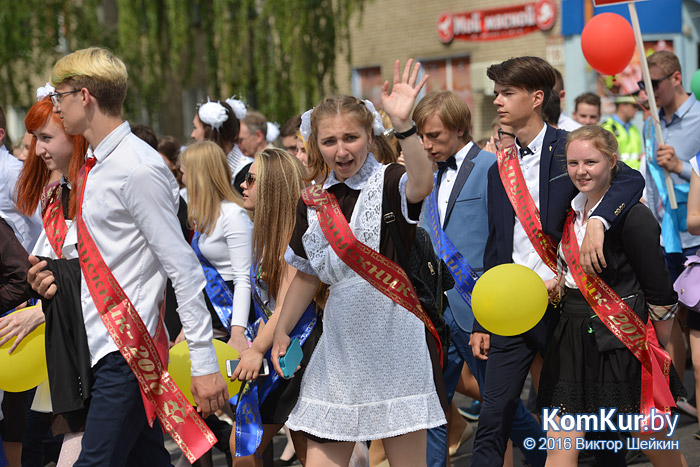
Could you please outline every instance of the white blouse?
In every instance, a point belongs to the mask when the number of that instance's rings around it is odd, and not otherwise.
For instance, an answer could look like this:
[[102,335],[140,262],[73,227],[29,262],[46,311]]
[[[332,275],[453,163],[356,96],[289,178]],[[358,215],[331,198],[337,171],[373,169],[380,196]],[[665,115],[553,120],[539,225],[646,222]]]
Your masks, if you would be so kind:
[[251,266],[253,225],[245,209],[230,201],[222,201],[219,217],[211,234],[202,234],[199,240],[199,247],[202,254],[216,269],[225,281],[233,280],[234,286],[233,311],[231,325],[246,327],[248,320],[251,297],[250,279],[249,275]]
[[[574,230],[579,249],[580,249],[587,227],[587,221],[589,220],[592,213],[599,205],[603,198],[602,198],[592,207],[587,212],[587,219],[585,223],[583,222],[585,208],[587,200],[587,196],[583,193],[579,193],[571,202],[571,206],[575,213]],[[565,283],[566,287],[576,289],[578,287],[574,279],[571,269],[567,267],[567,272],[565,278]],[[559,248],[559,254],[562,255],[562,247],[560,243]]]

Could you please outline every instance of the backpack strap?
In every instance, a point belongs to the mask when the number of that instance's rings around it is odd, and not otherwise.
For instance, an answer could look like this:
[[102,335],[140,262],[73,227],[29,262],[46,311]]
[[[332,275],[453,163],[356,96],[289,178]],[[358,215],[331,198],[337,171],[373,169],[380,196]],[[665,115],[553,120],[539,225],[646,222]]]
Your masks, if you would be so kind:
[[409,260],[409,256],[402,239],[396,221],[396,216],[392,210],[386,192],[383,192],[383,198],[382,207],[383,215],[382,217],[384,222],[387,226],[399,259],[399,265],[408,273]]

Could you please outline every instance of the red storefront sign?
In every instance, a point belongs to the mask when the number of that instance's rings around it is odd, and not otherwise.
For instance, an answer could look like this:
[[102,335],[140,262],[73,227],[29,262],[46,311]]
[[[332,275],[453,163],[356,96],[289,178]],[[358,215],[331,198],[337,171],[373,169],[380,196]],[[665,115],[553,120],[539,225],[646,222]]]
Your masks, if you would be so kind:
[[615,5],[619,4],[634,3],[639,0],[593,0],[593,2],[596,7],[605,6]]
[[472,41],[485,41],[506,39],[523,35],[539,30],[548,30],[552,28],[558,15],[556,4],[553,0],[540,0],[536,2],[501,8],[454,13],[446,12],[441,14],[437,24],[437,33],[440,40],[444,43],[450,43],[453,39]]

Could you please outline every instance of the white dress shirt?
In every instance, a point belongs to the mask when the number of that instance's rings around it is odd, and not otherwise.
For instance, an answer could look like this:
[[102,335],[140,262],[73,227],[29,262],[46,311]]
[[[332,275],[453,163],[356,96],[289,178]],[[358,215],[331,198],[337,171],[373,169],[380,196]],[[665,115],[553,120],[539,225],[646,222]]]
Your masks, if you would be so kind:
[[19,234],[18,239],[27,252],[32,250],[43,229],[43,225],[41,219],[39,205],[33,215],[29,216],[25,216],[16,211],[16,183],[23,166],[22,162],[17,159],[8,152],[4,145],[0,145],[0,209],[12,222]]
[[[580,193],[572,200],[571,205],[576,217],[574,221],[574,230],[579,250],[586,232],[588,222],[583,222],[585,206],[588,198],[584,193]],[[571,269],[567,267],[567,273],[565,276],[565,283],[566,287],[576,289],[578,287],[573,277]],[[603,198],[602,198],[593,206],[589,209],[586,215],[588,221],[591,214],[599,205]],[[562,246],[560,243],[559,247],[559,251],[562,252]]]
[[[544,281],[552,278],[556,275],[542,260],[534,248],[521,224],[519,219],[516,214],[513,236],[513,251],[512,258],[514,263],[523,265],[535,271]],[[545,124],[540,132],[528,146],[533,153],[525,156],[519,159],[520,165],[526,185],[538,210],[540,209],[540,161],[543,142],[547,127]],[[521,153],[521,147],[516,139],[516,145],[520,155]]]
[[199,247],[202,254],[215,268],[225,281],[233,280],[234,285],[233,310],[231,325],[246,327],[248,321],[251,298],[250,275],[252,248],[252,237],[253,225],[245,209],[230,201],[222,201],[219,217],[211,234],[202,233],[199,240]]
[[450,195],[454,186],[457,175],[458,174],[462,164],[474,143],[470,141],[454,155],[456,164],[456,169],[449,168],[444,171],[440,180],[437,181],[440,183],[437,195],[437,202],[441,226],[444,225],[445,216]]
[[[87,156],[98,159],[88,176],[82,206],[83,219],[103,259],[141,317],[151,336],[155,335],[167,277],[172,280],[179,307],[178,312],[189,345],[193,377],[219,372],[216,355],[212,342],[212,323],[202,292],[205,282],[203,271],[191,247],[184,241],[177,217],[179,193],[177,182],[157,151],[131,133],[128,122],[124,122],[107,136],[96,148],[89,147]],[[81,300],[92,366],[107,354],[118,350],[101,319],[83,277],[81,281]]]

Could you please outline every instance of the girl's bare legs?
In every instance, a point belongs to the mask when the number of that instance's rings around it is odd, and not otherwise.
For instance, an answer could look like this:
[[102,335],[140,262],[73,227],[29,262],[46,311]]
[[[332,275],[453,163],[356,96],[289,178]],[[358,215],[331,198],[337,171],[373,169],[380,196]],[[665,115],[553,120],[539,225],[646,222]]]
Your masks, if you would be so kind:
[[22,443],[18,442],[9,442],[3,441],[4,450],[9,463],[9,467],[21,467],[21,459]]
[[308,438],[305,437],[302,432],[290,430],[289,428],[285,428],[292,440],[297,457],[301,464],[305,466],[306,464],[306,455],[308,443]]
[[233,455],[233,463],[234,467],[262,467],[262,453],[283,425],[284,424],[263,424],[263,433],[261,443],[254,455],[243,457],[235,457],[235,423],[234,425],[229,442],[232,455]]
[[[348,467],[353,450],[355,446],[355,442],[337,442],[319,443],[309,439],[307,442],[307,460],[306,467]],[[423,457],[425,458],[425,452]]]
[[[579,452],[575,447],[575,439],[585,437],[585,432],[579,431],[557,431],[549,430],[547,435],[549,439],[554,439],[551,447],[556,448],[547,451],[547,455],[545,467],[574,467],[578,466],[578,458]],[[556,423],[559,424],[559,417],[556,417]],[[539,449],[539,446],[534,447]]]
[[371,443],[369,448],[370,464],[371,467],[376,467],[387,459],[382,440],[373,440]]
[[280,456],[280,460],[284,461],[288,461],[295,455],[295,451],[290,432],[290,430],[285,426],[283,429],[287,438],[287,442],[283,451]]
[[427,430],[421,430],[394,437],[384,439],[383,444],[391,466],[412,467],[425,467],[427,463],[426,453],[427,449]]
[[[685,458],[679,450],[641,450],[651,461],[655,467],[687,467],[687,463]],[[659,436],[660,432],[651,432],[646,434],[640,433],[633,434],[643,440],[647,440],[652,437],[659,439],[666,438],[663,435]]]
[[[689,339],[691,351],[692,362],[694,371],[695,381],[695,394],[700,396],[700,331],[693,329],[689,329]],[[698,423],[700,426],[700,410],[698,413]],[[696,399],[697,402],[697,396]]]

